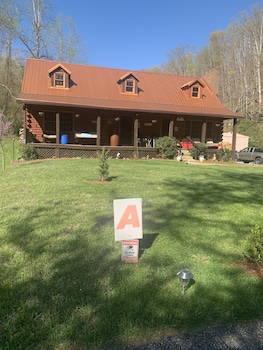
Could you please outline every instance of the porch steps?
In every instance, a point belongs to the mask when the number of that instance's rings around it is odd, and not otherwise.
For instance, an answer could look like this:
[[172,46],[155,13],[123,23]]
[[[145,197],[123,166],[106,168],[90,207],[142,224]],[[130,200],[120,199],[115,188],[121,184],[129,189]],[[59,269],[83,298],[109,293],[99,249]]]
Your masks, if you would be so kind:
[[182,161],[184,162],[193,161],[193,158],[190,153],[188,149],[183,149],[185,150],[182,150],[183,155],[182,157]]

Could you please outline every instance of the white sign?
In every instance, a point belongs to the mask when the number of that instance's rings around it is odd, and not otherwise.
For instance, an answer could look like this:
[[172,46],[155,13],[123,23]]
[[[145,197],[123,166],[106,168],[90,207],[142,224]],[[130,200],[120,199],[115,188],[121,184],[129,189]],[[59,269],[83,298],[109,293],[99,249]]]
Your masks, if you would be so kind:
[[114,221],[115,241],[135,239],[139,239],[143,237],[142,230],[142,198],[132,198],[130,199],[117,199],[113,201],[114,207]]

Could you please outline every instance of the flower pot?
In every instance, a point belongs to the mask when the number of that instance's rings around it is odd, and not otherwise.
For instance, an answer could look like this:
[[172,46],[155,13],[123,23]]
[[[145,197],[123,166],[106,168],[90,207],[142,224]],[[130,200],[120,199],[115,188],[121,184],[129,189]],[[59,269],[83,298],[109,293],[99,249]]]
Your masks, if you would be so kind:
[[112,136],[111,134],[110,141],[110,146],[118,146],[119,142],[119,136],[115,134],[113,134]]

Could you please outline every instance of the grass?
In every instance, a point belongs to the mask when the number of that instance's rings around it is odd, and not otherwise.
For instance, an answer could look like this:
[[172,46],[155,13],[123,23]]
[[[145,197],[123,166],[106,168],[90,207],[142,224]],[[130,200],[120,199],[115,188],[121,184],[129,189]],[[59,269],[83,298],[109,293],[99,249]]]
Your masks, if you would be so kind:
[[[99,178],[98,159],[53,160],[25,162],[18,165],[10,164],[13,154],[7,141],[6,146],[6,170],[0,174],[1,197],[0,230],[0,349],[78,350],[91,349],[114,349],[146,342],[170,334],[225,323],[238,323],[257,319],[263,316],[262,280],[244,273],[233,264],[242,260],[243,242],[255,224],[261,225],[263,217],[262,205],[263,191],[262,185],[263,167],[251,165],[205,166],[187,165],[182,162],[149,160],[109,160],[111,181],[107,183],[89,182]],[[142,197],[144,238],[140,242],[140,258],[138,264],[121,263],[121,243],[114,241],[113,214],[113,200],[119,198],[131,198]],[[182,267],[192,270],[195,283],[182,295],[176,274]]]

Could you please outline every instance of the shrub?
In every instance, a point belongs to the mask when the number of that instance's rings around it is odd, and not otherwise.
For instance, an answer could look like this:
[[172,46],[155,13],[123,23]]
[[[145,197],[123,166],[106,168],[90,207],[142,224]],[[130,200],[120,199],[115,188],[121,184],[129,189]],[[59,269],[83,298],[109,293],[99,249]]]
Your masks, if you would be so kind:
[[107,180],[107,179],[109,175],[109,171],[108,156],[109,151],[107,151],[106,152],[105,147],[103,147],[101,153],[97,154],[99,155],[99,170],[100,180],[103,181]]
[[176,140],[167,136],[165,136],[158,138],[156,141],[156,147],[157,157],[163,158],[166,159],[173,159],[179,154]]
[[216,158],[218,161],[222,161],[226,162],[230,161],[231,157],[231,151],[228,149],[224,147],[219,150],[218,150],[216,154]]
[[191,155],[193,158],[194,159],[198,160],[200,155],[203,155],[205,159],[206,158],[207,158],[206,152],[207,148],[207,145],[204,143],[195,143],[193,147],[189,150]]
[[38,154],[36,150],[33,146],[29,145],[23,145],[20,147],[21,157],[25,160],[34,160],[39,158]]
[[254,263],[258,265],[263,265],[263,230],[260,226],[256,225],[251,231],[250,235],[246,238],[245,243],[245,250],[244,255],[246,259],[247,260]]

